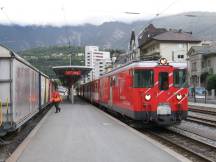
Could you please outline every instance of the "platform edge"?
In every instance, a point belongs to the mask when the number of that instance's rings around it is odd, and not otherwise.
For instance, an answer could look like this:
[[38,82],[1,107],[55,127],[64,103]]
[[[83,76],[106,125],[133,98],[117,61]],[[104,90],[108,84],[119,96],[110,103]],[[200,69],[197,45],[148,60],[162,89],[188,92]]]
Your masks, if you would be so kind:
[[184,156],[172,150],[166,146],[162,144],[155,140],[154,140],[147,136],[132,128],[127,125],[119,120],[108,114],[103,111],[92,105],[97,111],[104,114],[109,118],[113,120],[119,124],[123,126],[132,132],[148,141],[149,142],[156,146],[162,150],[163,150],[172,156],[183,162],[193,162]]
[[18,161],[19,158],[25,150],[31,141],[37,133],[38,131],[46,120],[49,115],[50,115],[51,111],[52,113],[51,108],[47,113],[42,119],[36,126],[29,134],[24,140],[16,149],[11,155],[5,162],[14,162]]

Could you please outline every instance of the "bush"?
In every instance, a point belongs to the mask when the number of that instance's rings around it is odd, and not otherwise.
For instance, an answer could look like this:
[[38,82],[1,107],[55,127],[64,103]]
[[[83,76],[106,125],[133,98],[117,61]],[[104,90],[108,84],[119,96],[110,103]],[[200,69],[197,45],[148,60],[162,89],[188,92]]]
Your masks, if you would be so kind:
[[209,75],[207,78],[207,90],[216,89],[216,74],[212,74],[214,75]]

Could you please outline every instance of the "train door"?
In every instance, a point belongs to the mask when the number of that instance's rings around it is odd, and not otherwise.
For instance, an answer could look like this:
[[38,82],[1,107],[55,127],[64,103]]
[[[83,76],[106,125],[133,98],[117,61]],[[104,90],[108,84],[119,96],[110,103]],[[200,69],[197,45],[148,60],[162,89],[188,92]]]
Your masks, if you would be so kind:
[[166,67],[157,67],[155,73],[155,79],[157,84],[156,88],[157,94],[157,114],[160,115],[167,115],[171,114],[171,105],[169,105],[169,101],[168,101],[172,94],[171,93],[170,88],[172,87],[173,83],[173,71],[171,67],[170,68]]
[[[1,70],[0,75],[0,127],[2,128],[9,129],[10,126],[12,126],[10,121],[12,120],[12,116],[9,114],[12,114],[13,97],[12,94],[13,87],[12,78],[12,63],[13,65],[12,59],[8,58],[0,58],[0,68]],[[0,128],[0,135],[4,135],[4,130],[2,133]],[[5,126],[1,127],[3,125]],[[19,88],[18,86],[17,88]]]
[[112,86],[113,80],[112,82],[112,77],[110,75],[109,79],[110,87],[109,85],[110,89],[110,93],[109,102],[110,107],[114,106],[113,105],[113,97]]

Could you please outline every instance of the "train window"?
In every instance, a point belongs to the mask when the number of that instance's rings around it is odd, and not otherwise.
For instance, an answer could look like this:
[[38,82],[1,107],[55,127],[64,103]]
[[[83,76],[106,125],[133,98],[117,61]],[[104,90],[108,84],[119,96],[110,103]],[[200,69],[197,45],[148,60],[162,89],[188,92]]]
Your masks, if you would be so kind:
[[146,70],[142,69],[136,69],[138,70],[134,70],[134,74],[133,87],[136,88],[144,88],[144,87],[146,88],[153,87],[154,81],[154,74],[153,70],[145,69]]
[[180,70],[175,70],[173,75],[174,79],[174,87],[180,88],[183,87],[187,87],[187,73],[185,69],[178,69]]
[[167,72],[160,72],[159,75],[159,89],[162,90],[168,90],[169,86],[169,77]]

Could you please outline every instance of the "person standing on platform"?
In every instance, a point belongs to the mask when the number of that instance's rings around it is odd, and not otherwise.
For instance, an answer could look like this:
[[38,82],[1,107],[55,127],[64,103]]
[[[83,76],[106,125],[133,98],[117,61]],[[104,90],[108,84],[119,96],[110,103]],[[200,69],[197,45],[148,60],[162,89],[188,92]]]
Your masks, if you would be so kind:
[[61,107],[60,109],[59,105],[62,100],[60,95],[57,89],[57,86],[56,86],[54,91],[52,93],[51,101],[55,107],[56,108],[56,112],[54,113],[57,113],[61,111]]

